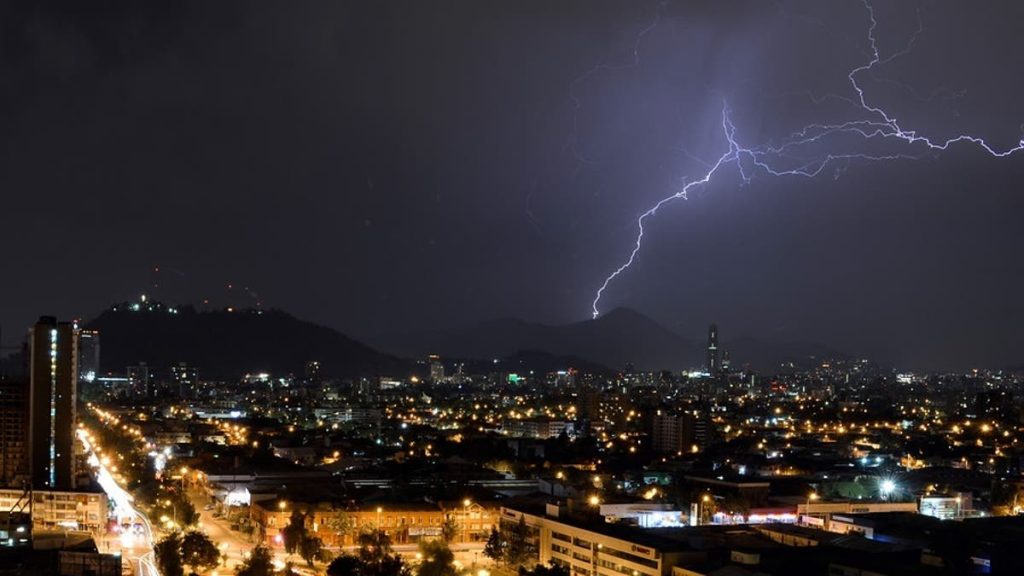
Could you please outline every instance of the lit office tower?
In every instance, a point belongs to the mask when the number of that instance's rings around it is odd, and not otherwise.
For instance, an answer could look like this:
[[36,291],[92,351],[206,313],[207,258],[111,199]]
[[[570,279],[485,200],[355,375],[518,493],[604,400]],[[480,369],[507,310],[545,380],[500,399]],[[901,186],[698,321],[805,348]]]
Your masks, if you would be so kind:
[[195,398],[198,391],[198,369],[183,362],[170,368],[171,378],[179,398]]
[[92,330],[79,330],[79,383],[92,383],[100,374],[100,335],[98,331]]
[[73,436],[76,423],[76,393],[78,377],[78,333],[72,323],[58,322],[52,317],[41,317],[30,331],[29,458],[32,482],[35,487],[71,491],[74,487],[73,450]]
[[151,397],[155,395],[153,389],[148,366],[143,362],[136,366],[129,366],[126,370],[129,394],[133,398],[138,398]]
[[443,381],[445,377],[445,368],[439,356],[435,355],[430,355],[428,359],[429,360],[430,376],[431,379],[435,384]]
[[720,361],[718,329],[716,323],[709,326],[708,336],[706,366],[707,372],[712,376],[717,376],[721,369]]

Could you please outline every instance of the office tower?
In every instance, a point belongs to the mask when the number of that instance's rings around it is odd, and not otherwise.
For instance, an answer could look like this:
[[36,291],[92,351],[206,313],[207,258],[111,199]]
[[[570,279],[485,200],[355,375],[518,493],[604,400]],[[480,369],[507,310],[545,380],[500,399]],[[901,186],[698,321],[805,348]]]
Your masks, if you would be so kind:
[[445,371],[443,363],[441,361],[439,356],[435,355],[429,355],[430,378],[435,384],[443,381],[445,377]]
[[98,331],[92,330],[79,330],[79,383],[92,383],[100,374],[100,335]]
[[719,340],[717,324],[710,324],[708,332],[706,367],[707,372],[712,376],[717,376],[721,369],[719,350]]
[[141,363],[136,366],[129,366],[126,371],[127,373],[129,396],[134,398],[143,397],[150,397],[155,395],[151,383],[149,369],[146,363]]
[[322,368],[320,361],[308,361],[305,366],[305,377],[308,383],[320,383]]
[[681,424],[679,416],[664,414],[660,409],[655,415],[652,421],[652,447],[655,452],[660,453],[675,453],[682,451]]
[[706,417],[690,413],[670,414],[658,409],[652,420],[652,447],[655,452],[662,453],[680,453],[693,452],[695,447],[702,450],[711,441],[712,427],[710,420]]
[[729,351],[727,349],[723,349],[722,352],[721,363],[721,367],[722,371],[727,373],[731,367],[731,360]]
[[1013,395],[1010,391],[1003,389],[978,392],[976,396],[974,410],[975,416],[979,418],[992,418],[1003,420],[1009,418],[1013,412]]
[[198,369],[182,362],[176,366],[172,366],[170,370],[174,389],[180,398],[192,398],[196,397],[198,389]]
[[52,317],[41,317],[31,330],[29,338],[30,374],[29,413],[29,462],[33,485],[39,488],[70,490],[74,488],[73,444],[76,421],[76,396],[78,376],[78,333],[72,323],[58,322]]
[[0,486],[8,487],[19,485],[22,480],[27,479],[29,470],[28,437],[28,425],[29,391],[27,378],[10,378],[0,375]]

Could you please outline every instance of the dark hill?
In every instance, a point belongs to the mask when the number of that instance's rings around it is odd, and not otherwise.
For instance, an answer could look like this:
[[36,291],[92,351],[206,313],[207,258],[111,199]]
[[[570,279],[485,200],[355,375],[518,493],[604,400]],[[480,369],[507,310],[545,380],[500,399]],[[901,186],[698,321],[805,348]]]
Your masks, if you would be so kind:
[[[555,356],[571,358],[619,370],[629,363],[642,370],[681,370],[701,367],[705,362],[703,340],[691,340],[679,335],[639,312],[619,307],[595,319],[561,325],[549,325],[514,319],[499,319],[448,332],[426,332],[376,337],[369,341],[379,349],[409,357],[423,357],[431,352],[447,357],[474,359],[507,358],[525,350],[543,351]],[[765,341],[748,338],[726,339],[722,346],[730,352],[733,366],[772,371],[785,364],[792,363],[798,366],[812,366],[827,358],[845,358],[843,354],[820,344],[809,342],[787,342]]]
[[421,357],[429,353],[437,353],[447,357],[487,359],[513,356],[524,350],[542,350],[552,355],[574,357],[619,370],[629,362],[642,369],[677,369],[700,364],[700,345],[676,334],[636,311],[618,308],[596,319],[555,326],[514,319],[498,319],[448,333],[435,332],[383,337],[372,340],[375,346],[403,356]]
[[105,311],[85,327],[101,331],[102,370],[119,372],[142,361],[160,370],[182,361],[197,366],[204,377],[231,379],[247,372],[265,371],[274,374],[302,374],[307,361],[320,361],[323,375],[343,377],[380,374],[405,375],[411,367],[406,362],[375,350],[332,329],[301,320],[278,310],[256,311],[198,311],[185,307],[171,313],[165,308],[134,311],[129,307],[120,306]]

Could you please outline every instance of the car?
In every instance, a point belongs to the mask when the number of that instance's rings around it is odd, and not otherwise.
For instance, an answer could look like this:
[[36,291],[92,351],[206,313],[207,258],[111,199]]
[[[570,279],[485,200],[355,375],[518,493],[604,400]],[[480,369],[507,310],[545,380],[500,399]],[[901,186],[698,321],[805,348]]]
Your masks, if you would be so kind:
[[215,508],[214,504],[211,503],[204,506],[203,509],[205,511],[209,511],[214,509]]

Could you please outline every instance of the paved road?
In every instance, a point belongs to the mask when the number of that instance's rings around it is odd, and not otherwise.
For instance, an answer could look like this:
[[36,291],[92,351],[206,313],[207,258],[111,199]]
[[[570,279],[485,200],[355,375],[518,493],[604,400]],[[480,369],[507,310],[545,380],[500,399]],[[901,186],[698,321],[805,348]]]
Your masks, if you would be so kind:
[[245,556],[255,545],[244,535],[230,529],[229,523],[223,518],[213,518],[213,511],[203,509],[213,501],[198,489],[190,488],[187,494],[200,516],[198,524],[217,545],[226,558],[218,572],[233,572],[234,568],[244,560]]
[[[148,518],[134,507],[131,496],[115,481],[109,471],[94,452],[92,446],[83,430],[79,429],[77,434],[85,449],[89,464],[97,469],[97,481],[114,505],[116,516],[120,519],[127,519],[134,525],[139,523],[142,527],[141,534],[126,533],[118,538],[117,547],[121,552],[123,561],[132,563],[134,574],[141,576],[161,576],[154,563],[153,542],[153,530]],[[114,543],[108,538],[103,538],[103,547],[113,551]]]

